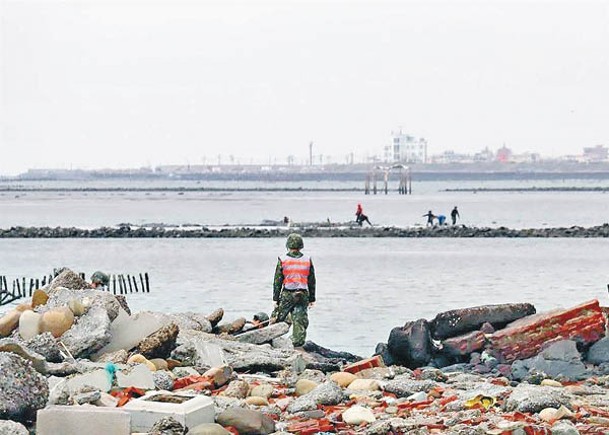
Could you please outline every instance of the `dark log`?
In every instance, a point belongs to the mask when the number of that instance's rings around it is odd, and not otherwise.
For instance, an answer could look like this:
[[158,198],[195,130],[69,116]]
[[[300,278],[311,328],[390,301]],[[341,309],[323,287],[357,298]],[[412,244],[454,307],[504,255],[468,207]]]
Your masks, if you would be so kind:
[[508,304],[488,305],[459,309],[452,310],[440,313],[430,322],[432,336],[436,339],[443,339],[456,336],[479,329],[486,321],[498,330],[511,322],[521,318],[536,313],[535,307],[531,304],[525,303],[518,303],[516,304]]

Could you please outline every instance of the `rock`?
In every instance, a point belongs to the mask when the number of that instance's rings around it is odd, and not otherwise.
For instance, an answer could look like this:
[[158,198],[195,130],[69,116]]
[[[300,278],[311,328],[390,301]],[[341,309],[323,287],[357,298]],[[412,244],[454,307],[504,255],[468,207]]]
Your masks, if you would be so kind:
[[464,356],[476,351],[483,349],[485,344],[485,334],[480,331],[473,331],[468,333],[454,337],[448,338],[442,341],[442,352],[450,356],[457,357]]
[[586,359],[590,363],[597,365],[609,363],[609,337],[604,337],[598,341],[591,346],[588,351]]
[[156,371],[157,370],[168,370],[168,365],[165,359],[157,358],[156,358],[148,360],[155,366]]
[[179,333],[179,329],[177,325],[173,323],[165,326],[159,330],[142,340],[137,347],[137,351],[148,358],[168,358],[173,350],[176,346],[176,340]]
[[373,379],[356,379],[348,386],[349,390],[357,390],[376,391],[380,389],[378,381]]
[[71,328],[74,322],[74,314],[69,308],[65,307],[64,308],[54,309],[43,313],[40,322],[40,332],[49,332],[56,338],[61,337],[65,332]]
[[410,396],[415,393],[423,391],[427,393],[428,392],[437,385],[434,381],[427,380],[420,381],[418,380],[400,379],[397,379],[387,382],[384,387],[384,391],[395,394],[398,397],[406,397]]
[[224,366],[212,368],[203,373],[203,375],[212,379],[215,387],[218,388],[228,383],[233,373],[231,367],[225,364]]
[[68,269],[66,269],[54,278],[51,282],[47,290],[48,294],[52,295],[55,290],[62,287],[75,290],[86,289],[90,288],[89,284],[76,273]]
[[231,432],[225,429],[220,425],[216,423],[204,423],[189,429],[188,435],[231,435]]
[[46,305],[39,308],[41,313],[57,308],[69,307],[71,302],[74,306],[74,300],[79,301],[87,311],[93,307],[99,307],[105,310],[110,321],[114,321],[118,315],[121,308],[119,303],[114,295],[109,292],[94,289],[74,290],[63,288],[58,288],[52,293],[50,293],[50,297]]
[[164,390],[169,391],[173,390],[174,380],[169,371],[162,370],[158,370],[152,373],[153,377],[153,381],[156,388],[160,390]]
[[31,305],[32,309],[33,309],[41,305],[45,305],[47,302],[49,298],[48,294],[44,291],[40,289],[37,289],[33,292]]
[[40,333],[40,321],[41,315],[32,311],[24,311],[21,315],[19,319],[19,334],[23,340],[27,340],[31,339]]
[[274,389],[272,385],[267,383],[265,383],[254,386],[249,393],[249,396],[254,396],[261,397],[265,399],[268,399],[272,394]]
[[267,398],[259,396],[250,396],[245,399],[245,403],[249,405],[258,406],[268,406],[269,404]]
[[210,322],[212,327],[216,327],[220,321],[221,321],[224,314],[224,312],[222,308],[218,308],[220,309],[217,309],[206,317],[209,322]]
[[27,348],[21,343],[9,338],[0,339],[0,352],[8,352],[13,353],[30,362],[33,368],[40,373],[45,374],[46,372],[46,362],[43,356]]
[[344,395],[342,390],[335,382],[330,381],[316,387],[316,388],[302,397],[309,397],[313,399],[317,405],[335,405],[339,404],[342,400]]
[[342,413],[342,418],[345,423],[351,425],[359,425],[362,423],[372,423],[376,421],[376,419],[374,415],[370,409],[358,405],[354,405]]
[[340,386],[344,388],[348,387],[350,383],[354,381],[358,377],[353,374],[346,372],[336,372],[336,373],[331,374],[330,379],[335,382]]
[[8,419],[23,422],[35,419],[36,411],[45,407],[49,393],[49,388],[47,379],[36,371],[28,361],[15,354],[11,353],[0,352],[0,387],[0,419]]
[[313,381],[317,384],[325,383],[326,379],[326,375],[321,371],[313,369],[305,369],[298,377],[298,379],[306,379],[312,381]]
[[111,395],[105,392],[100,392],[100,398],[97,402],[93,403],[97,406],[102,407],[108,407],[113,408],[117,407],[117,406],[119,399],[118,399]]
[[519,303],[517,304],[506,304],[488,305],[452,310],[440,313],[431,321],[431,328],[432,334],[435,339],[444,339],[457,336],[467,332],[477,330],[486,322],[500,328],[511,322],[521,318],[535,313],[536,311],[533,305],[526,303]]
[[170,416],[168,417],[164,417],[157,421],[151,428],[148,435],[182,435],[186,434],[186,428],[180,423],[172,417]]
[[118,351],[103,354],[103,355],[96,360],[100,363],[111,362],[117,364],[126,364],[129,356],[127,351],[123,349],[116,350]]
[[301,396],[306,394],[310,392],[315,389],[318,385],[318,383],[307,379],[299,379],[296,383],[295,387],[296,391],[296,396]]
[[289,325],[284,322],[280,322],[259,329],[255,329],[241,334],[237,336],[237,340],[241,342],[255,344],[261,344],[272,341],[275,338],[285,335],[289,330]]
[[127,364],[141,364],[145,365],[148,369],[149,370],[153,372],[156,371],[156,366],[150,361],[142,355],[140,354],[135,354],[131,356],[127,359]]
[[231,381],[226,389],[223,394],[224,396],[236,398],[243,399],[248,396],[249,390],[250,388],[248,383],[244,380],[236,379],[238,380]]
[[554,424],[551,428],[551,435],[579,435],[580,433],[578,429],[574,425],[574,424],[568,421],[559,421]]
[[111,338],[110,325],[110,320],[105,309],[98,306],[92,306],[85,315],[81,316],[76,324],[69,330],[63,334],[61,340],[68,349],[74,358],[84,358],[88,357],[101,349],[110,342]]
[[563,390],[552,387],[547,387],[535,386],[523,383],[514,388],[511,395],[506,400],[504,406],[505,410],[509,412],[514,411],[533,413],[539,412],[545,408],[554,408],[558,409],[561,405],[569,406],[570,400],[568,396]]
[[93,404],[101,399],[101,392],[100,390],[90,386],[83,386],[80,390],[76,392],[72,395],[72,399],[74,403],[80,405],[89,404]]
[[75,316],[79,316],[83,315],[86,311],[86,309],[79,299],[73,299],[68,302],[68,307],[72,312]]
[[539,412],[539,418],[544,421],[547,422],[552,422],[557,419],[555,417],[557,413],[557,409],[553,408],[545,408]]
[[9,336],[14,329],[19,325],[19,319],[22,313],[16,310],[10,311],[1,318],[0,319],[0,336],[5,337]]
[[24,302],[26,303],[24,303],[19,304],[16,308],[15,306],[15,310],[21,313],[25,312],[26,311],[32,310],[31,305],[31,303]]
[[218,325],[213,330],[218,333],[222,333],[233,334],[242,330],[246,322],[245,318],[242,317],[237,319],[230,323],[225,323]]
[[26,427],[19,423],[14,421],[8,420],[0,420],[0,435],[29,435],[29,432]]
[[543,379],[540,385],[543,386],[557,387],[561,387],[563,386],[562,383],[559,382],[552,379]]
[[388,350],[393,360],[398,364],[413,368],[424,366],[430,362],[432,357],[432,347],[429,323],[423,318],[413,322],[408,322],[402,327],[392,329],[388,341]]
[[558,377],[573,381],[582,379],[586,377],[588,372],[582,361],[574,341],[566,340],[562,340],[552,344],[538,355],[532,358],[514,362],[512,369],[514,379],[528,379],[531,373],[536,373],[545,374],[544,378],[547,377]]
[[239,433],[248,434],[255,434],[266,435],[275,432],[275,423],[271,418],[260,412],[242,408],[231,408],[226,410],[217,416],[216,421],[223,426],[232,426],[236,428]]
[[60,362],[64,359],[61,354],[61,350],[57,341],[50,332],[46,332],[40,334],[25,342],[25,346],[29,349],[43,356],[48,362]]

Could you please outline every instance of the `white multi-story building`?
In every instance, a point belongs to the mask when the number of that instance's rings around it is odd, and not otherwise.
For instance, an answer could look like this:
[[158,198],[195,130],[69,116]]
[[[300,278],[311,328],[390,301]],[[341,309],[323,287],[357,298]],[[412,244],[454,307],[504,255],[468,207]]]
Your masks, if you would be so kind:
[[404,133],[400,130],[399,132],[392,132],[392,140],[391,144],[385,146],[384,153],[384,158],[387,163],[427,163],[427,141],[423,138],[416,138]]

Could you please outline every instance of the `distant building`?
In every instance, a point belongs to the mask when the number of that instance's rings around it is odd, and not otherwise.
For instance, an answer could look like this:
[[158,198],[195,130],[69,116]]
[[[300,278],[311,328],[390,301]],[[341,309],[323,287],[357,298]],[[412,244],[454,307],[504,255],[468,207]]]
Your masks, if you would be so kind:
[[404,133],[400,130],[399,132],[392,132],[392,142],[384,147],[384,160],[389,163],[427,163],[427,141],[423,138],[416,138]]
[[497,150],[496,157],[496,161],[503,163],[506,163],[511,161],[512,155],[512,151],[504,145],[505,146],[503,146]]
[[481,151],[479,152],[474,154],[473,160],[476,162],[489,162],[494,160],[495,156],[495,154],[487,147],[486,147]]
[[593,147],[585,147],[583,154],[584,160],[590,162],[598,162],[607,161],[609,157],[609,149],[602,145],[597,145]]

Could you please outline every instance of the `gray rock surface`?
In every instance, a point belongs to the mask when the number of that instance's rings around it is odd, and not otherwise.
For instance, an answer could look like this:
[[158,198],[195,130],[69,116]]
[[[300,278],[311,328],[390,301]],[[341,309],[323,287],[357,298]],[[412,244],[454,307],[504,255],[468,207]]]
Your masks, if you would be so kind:
[[189,429],[187,435],[231,435],[231,432],[225,429],[220,425],[216,423],[204,423]]
[[415,380],[404,378],[397,378],[384,384],[384,391],[395,394],[398,397],[407,397],[415,393],[423,391],[423,392],[427,392],[437,385],[436,383],[430,380]]
[[84,358],[90,356],[110,342],[111,338],[110,327],[111,323],[106,310],[98,306],[92,306],[83,316],[79,317],[76,324],[61,337],[62,341],[68,349],[74,358]]
[[244,343],[261,344],[269,342],[278,337],[285,335],[289,330],[289,325],[283,321],[260,329],[256,329],[243,333],[237,336],[237,340]]
[[12,353],[0,352],[0,393],[0,419],[9,419],[17,421],[26,421],[34,419],[37,410],[43,408],[46,404],[49,393],[48,380],[35,370],[30,362],[17,355]]
[[587,361],[593,364],[598,365],[606,363],[609,363],[609,337],[605,337],[600,340],[592,345],[588,351],[587,356]]
[[121,306],[115,296],[109,292],[91,289],[80,290],[76,290],[65,288],[57,288],[51,295],[45,306],[40,307],[39,312],[43,313],[54,308],[65,307],[74,299],[78,300],[87,309],[97,306],[105,309],[110,320],[113,321],[118,315]]
[[27,428],[20,423],[14,421],[8,420],[0,420],[0,435],[29,435]]
[[519,361],[515,361],[512,365],[512,375],[514,379],[519,380],[527,379],[531,373],[541,373],[546,375],[551,378],[564,379],[572,381],[579,380],[585,378],[588,374],[586,367],[581,360],[581,356],[576,347],[576,342],[569,340],[562,340],[551,345],[535,357]]
[[163,417],[153,425],[149,432],[149,435],[182,435],[186,434],[186,428],[180,423],[172,417]]
[[522,383],[518,385],[512,392],[505,402],[504,406],[505,410],[509,412],[514,411],[535,413],[549,407],[557,409],[562,405],[570,408],[571,398],[564,390],[553,387],[536,386]]
[[45,358],[41,355],[29,349],[23,344],[13,339],[6,338],[4,339],[0,339],[0,352],[8,352],[13,353],[29,361],[34,369],[41,373],[46,373],[46,362]]
[[317,405],[335,405],[339,403],[343,400],[344,396],[343,390],[339,385],[332,381],[329,381],[318,386],[308,393],[298,398],[288,406],[288,412],[293,413],[312,410],[317,408]]
[[76,273],[68,269],[67,269],[58,274],[51,282],[47,290],[48,295],[52,295],[57,288],[64,288],[77,290],[90,288],[89,284],[84,280]]
[[47,361],[57,363],[62,361],[63,359],[59,345],[57,341],[50,332],[44,332],[25,342],[27,348],[43,356]]
[[174,381],[172,377],[168,371],[161,370],[159,371],[153,372],[153,380],[155,385],[157,389],[170,391],[173,389],[173,385]]

